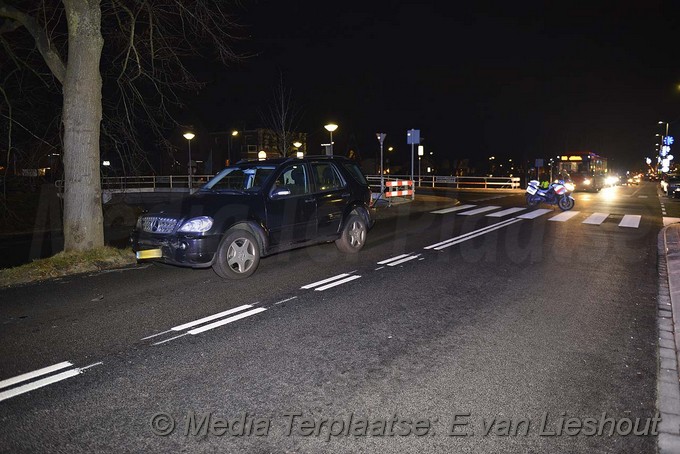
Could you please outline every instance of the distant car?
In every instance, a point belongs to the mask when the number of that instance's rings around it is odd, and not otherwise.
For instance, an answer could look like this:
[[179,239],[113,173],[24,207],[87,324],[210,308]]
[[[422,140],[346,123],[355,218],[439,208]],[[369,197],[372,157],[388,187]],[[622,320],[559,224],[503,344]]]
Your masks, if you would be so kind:
[[668,197],[676,198],[680,197],[680,176],[674,176],[668,178],[665,191]]
[[627,184],[630,185],[639,185],[641,180],[641,177],[638,175],[632,175],[634,176],[629,176],[627,179]]
[[608,186],[617,186],[621,184],[621,180],[619,176],[617,175],[612,175],[614,174],[607,176],[605,180],[605,184]]
[[130,238],[133,250],[138,260],[153,260],[186,267],[199,268],[211,267],[220,277],[235,279],[246,278],[255,272],[261,257],[275,253],[313,244],[334,241],[338,249],[347,253],[356,253],[365,245],[367,232],[374,225],[370,212],[371,190],[365,177],[358,166],[346,157],[308,156],[303,158],[286,158],[238,163],[221,171],[197,191],[176,205],[170,205],[154,213],[146,213],[140,216]]
[[605,177],[601,175],[585,174],[572,174],[570,177],[576,191],[582,191],[597,192],[607,185],[606,184]]

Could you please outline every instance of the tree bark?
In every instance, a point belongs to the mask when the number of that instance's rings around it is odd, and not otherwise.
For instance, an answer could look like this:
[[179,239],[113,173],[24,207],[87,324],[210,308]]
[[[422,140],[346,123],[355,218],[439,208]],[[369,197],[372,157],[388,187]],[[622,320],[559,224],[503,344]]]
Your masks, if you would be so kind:
[[62,0],[65,7],[68,29],[68,58],[63,86],[64,168],[64,251],[81,251],[104,246],[104,241],[100,175],[100,125],[102,118],[102,81],[100,71],[100,63],[103,45],[103,38],[101,32],[101,9],[99,0]]

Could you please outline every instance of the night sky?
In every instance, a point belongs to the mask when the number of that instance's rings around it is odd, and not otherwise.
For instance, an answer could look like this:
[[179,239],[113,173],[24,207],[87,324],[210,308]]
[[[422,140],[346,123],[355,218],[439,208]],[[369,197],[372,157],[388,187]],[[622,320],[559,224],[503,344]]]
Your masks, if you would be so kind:
[[491,156],[530,159],[555,156],[567,151],[590,150],[610,158],[610,167],[617,171],[642,166],[645,157],[654,155],[656,133],[663,132],[658,120],[669,121],[671,134],[680,132],[680,79],[678,2],[635,1],[543,3],[510,2],[462,4],[448,1],[427,3],[369,0],[362,2],[263,1],[246,3],[236,13],[237,20],[247,27],[248,40],[235,44],[236,50],[256,55],[228,68],[211,73],[209,84],[190,107],[212,130],[228,130],[243,124],[249,129],[260,126],[260,112],[268,109],[281,76],[301,113],[300,130],[308,133],[309,151],[322,150],[318,144],[329,141],[323,125],[333,121],[340,126],[334,134],[335,150],[339,155],[353,145],[366,158],[380,151],[375,132],[386,132],[385,145],[397,148],[395,159],[410,160],[410,147],[406,145],[406,130],[420,129],[427,151],[433,151],[438,158],[484,160]]

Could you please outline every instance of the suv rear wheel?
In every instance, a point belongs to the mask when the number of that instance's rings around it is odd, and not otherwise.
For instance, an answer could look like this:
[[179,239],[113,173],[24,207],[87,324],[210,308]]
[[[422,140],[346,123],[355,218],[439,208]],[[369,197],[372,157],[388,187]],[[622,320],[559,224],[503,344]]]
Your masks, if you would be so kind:
[[362,217],[355,214],[349,216],[343,228],[341,237],[335,241],[336,246],[341,252],[350,253],[356,253],[361,250],[365,243],[367,228],[366,223]]
[[257,240],[250,232],[243,230],[231,230],[226,234],[219,247],[212,268],[220,277],[230,279],[241,279],[246,278],[253,274],[259,265],[260,257],[259,246]]

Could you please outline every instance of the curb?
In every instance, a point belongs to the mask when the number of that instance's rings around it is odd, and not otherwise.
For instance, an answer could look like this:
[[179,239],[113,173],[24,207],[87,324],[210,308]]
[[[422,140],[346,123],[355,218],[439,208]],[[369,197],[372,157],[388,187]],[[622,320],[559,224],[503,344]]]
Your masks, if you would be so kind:
[[678,369],[680,361],[680,224],[672,224],[663,228],[658,236],[658,268],[659,276],[657,313],[658,341],[657,409],[661,417],[661,421],[658,428],[658,449],[661,454],[680,453],[680,375]]

